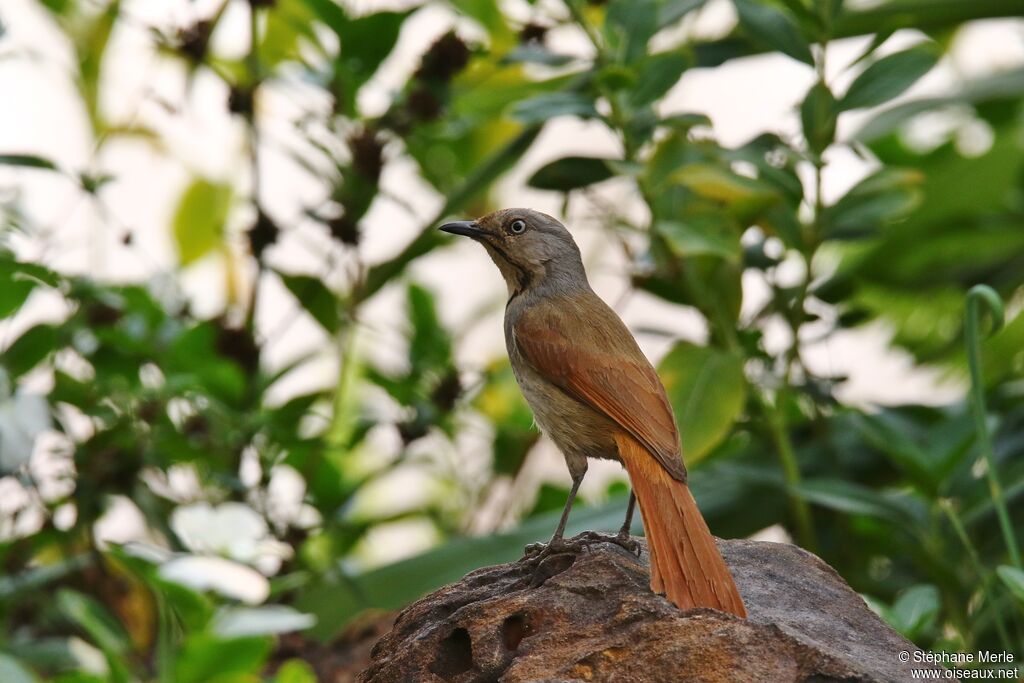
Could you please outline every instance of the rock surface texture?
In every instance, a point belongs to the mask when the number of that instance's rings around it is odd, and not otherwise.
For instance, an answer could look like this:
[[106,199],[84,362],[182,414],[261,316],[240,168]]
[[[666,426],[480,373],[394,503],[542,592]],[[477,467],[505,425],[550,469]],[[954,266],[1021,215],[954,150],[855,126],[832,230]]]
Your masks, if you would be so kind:
[[912,653],[918,649],[883,623],[833,569],[812,554],[790,545],[738,540],[718,542],[750,614],[747,621],[709,609],[682,611],[649,590],[646,545],[639,558],[610,543],[598,543],[585,552],[550,556],[537,568],[524,561],[480,569],[416,602],[399,615],[394,626],[374,647],[371,664],[358,678],[364,683],[407,682],[501,683],[578,681],[669,682],[842,682],[910,681],[910,665],[900,662],[900,651]]

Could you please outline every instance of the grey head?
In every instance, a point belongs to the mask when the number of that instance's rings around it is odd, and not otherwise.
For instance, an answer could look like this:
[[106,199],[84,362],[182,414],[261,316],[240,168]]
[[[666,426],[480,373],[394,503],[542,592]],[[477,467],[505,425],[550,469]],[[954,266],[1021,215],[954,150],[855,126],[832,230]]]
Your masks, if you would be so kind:
[[440,230],[453,234],[467,236],[483,245],[504,277],[511,298],[526,290],[554,288],[567,291],[579,288],[589,288],[579,249],[566,227],[553,217],[531,209],[510,208],[496,211],[475,220],[451,222],[441,226]]

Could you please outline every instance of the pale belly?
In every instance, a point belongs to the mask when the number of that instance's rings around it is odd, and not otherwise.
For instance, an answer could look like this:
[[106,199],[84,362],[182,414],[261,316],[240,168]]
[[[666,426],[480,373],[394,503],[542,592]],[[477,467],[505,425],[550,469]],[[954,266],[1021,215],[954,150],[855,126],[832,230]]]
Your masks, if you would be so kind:
[[530,368],[517,368],[518,363],[513,363],[513,369],[520,387],[533,412],[537,424],[544,434],[549,437],[562,452],[565,457],[571,472],[582,472],[586,470],[586,458],[619,459],[613,434],[620,429],[613,421],[573,398],[542,378]]

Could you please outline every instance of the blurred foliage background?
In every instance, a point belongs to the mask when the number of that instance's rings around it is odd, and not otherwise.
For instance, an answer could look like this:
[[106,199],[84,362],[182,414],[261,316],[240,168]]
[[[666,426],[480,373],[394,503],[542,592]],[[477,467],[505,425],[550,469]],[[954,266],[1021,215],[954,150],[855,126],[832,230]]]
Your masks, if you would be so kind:
[[[484,368],[458,367],[460,330],[443,325],[435,295],[414,276],[417,261],[449,243],[434,227],[447,216],[473,216],[516,201],[494,183],[510,172],[525,173],[528,186],[593,209],[589,219],[630,265],[631,287],[701,321],[704,337],[673,341],[658,365],[676,410],[696,495],[715,534],[738,538],[775,526],[831,564],[890,624],[927,650],[1024,652],[1024,578],[1019,549],[1024,507],[1024,64],[951,83],[945,94],[908,98],[904,93],[941,62],[965,24],[1018,15],[1020,4],[1006,0],[891,0],[868,4],[828,0],[652,0],[408,3],[389,9],[330,0],[226,0],[195,7],[187,22],[143,26],[154,58],[181,73],[183,93],[210,77],[225,87],[224,108],[246,132],[232,180],[193,174],[168,224],[125,226],[108,191],[122,180],[103,169],[104,150],[126,139],[147,143],[155,155],[175,156],[174,142],[110,106],[103,92],[110,38],[123,25],[139,24],[128,1],[38,0],[62,35],[93,152],[80,168],[21,149],[0,149],[2,218],[0,237],[0,567],[0,678],[5,681],[315,681],[314,668],[273,648],[282,633],[329,639],[370,609],[393,609],[477,566],[518,558],[523,544],[548,537],[565,492],[547,483],[509,507],[497,494],[519,480],[539,440],[503,355]],[[775,52],[813,71],[813,84],[798,103],[800,135],[760,134],[735,147],[721,144],[707,115],[663,108],[663,97],[691,70],[710,70]],[[19,189],[42,174],[70,184],[130,255],[139,229],[166,231],[176,248],[176,269],[130,283],[57,267],[54,233],[25,210]],[[845,378],[814,372],[804,360],[805,345],[881,321],[893,347],[967,391],[948,405],[855,406],[839,399]],[[359,93],[402,42],[404,23],[439,4],[459,19],[427,48],[385,107],[369,115]],[[437,199],[431,216],[412,209],[419,232],[395,237],[391,254],[369,260],[358,249],[367,232],[389,230],[367,218],[376,203],[407,201],[382,187],[382,175],[400,166]],[[619,142],[615,155],[565,157],[538,165],[527,158],[546,124],[570,116],[611,131]],[[283,126],[299,141],[283,150],[313,189],[300,217],[274,215],[258,159]],[[384,292],[394,293],[407,352],[399,363],[377,363],[361,342],[363,310]],[[383,565],[359,560],[369,537],[398,521],[419,523],[430,550]],[[211,314],[181,290],[180,275],[212,258],[223,266],[223,307]],[[268,361],[278,330],[298,317],[315,322],[324,339],[308,352]],[[616,528],[627,489],[617,481],[604,499],[575,510],[571,529]],[[840,154],[855,154],[873,170],[832,202],[822,194],[822,177]],[[270,88],[315,93],[317,106],[284,115],[260,104]],[[296,266],[273,257],[300,220],[319,232]],[[216,34],[227,16],[245,16],[245,50],[218,52]],[[688,29],[713,5],[727,14],[726,30],[711,37]],[[337,361],[300,392],[289,379],[325,353]],[[117,515],[134,519],[136,538],[126,544],[99,531]],[[833,41],[859,37],[860,53],[836,68]],[[625,188],[637,211],[601,198],[611,186]],[[274,287],[291,301],[289,310],[259,308]],[[768,293],[748,307],[752,275]],[[381,508],[367,502],[389,494],[409,501]],[[857,111],[859,127],[836,125]],[[928,140],[912,133],[931,121]],[[34,315],[45,302],[59,315]]]

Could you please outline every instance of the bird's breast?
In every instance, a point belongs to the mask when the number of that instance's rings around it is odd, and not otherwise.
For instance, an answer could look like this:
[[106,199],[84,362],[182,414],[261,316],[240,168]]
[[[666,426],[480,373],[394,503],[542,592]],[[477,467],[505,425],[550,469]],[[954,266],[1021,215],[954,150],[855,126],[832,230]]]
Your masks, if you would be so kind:
[[506,324],[506,344],[514,375],[541,431],[553,441],[567,458],[582,457],[618,459],[614,435],[620,428],[609,418],[571,396],[532,368],[519,351],[514,341],[511,325]]

